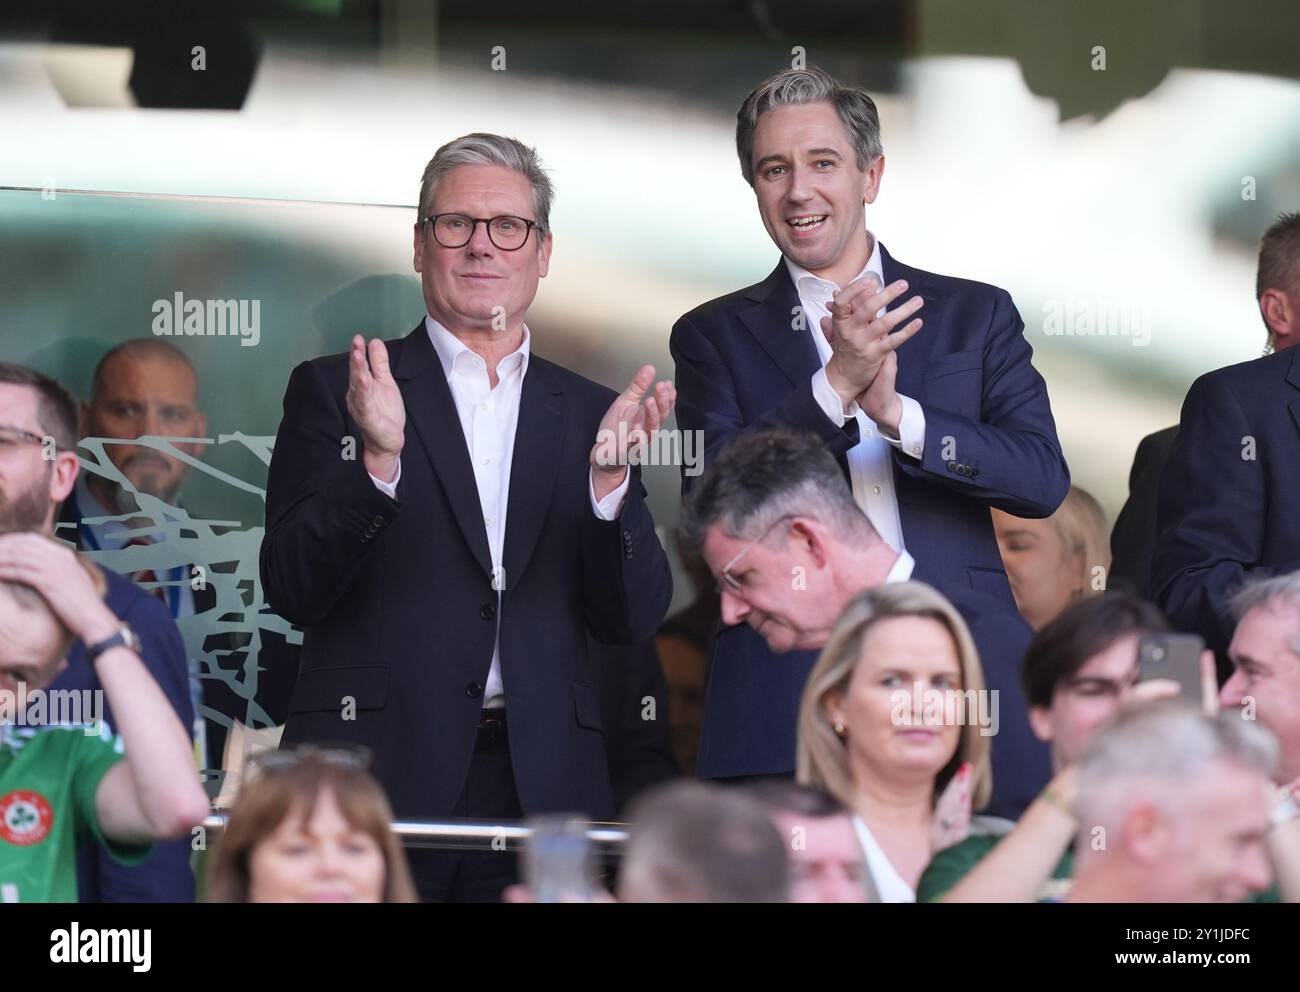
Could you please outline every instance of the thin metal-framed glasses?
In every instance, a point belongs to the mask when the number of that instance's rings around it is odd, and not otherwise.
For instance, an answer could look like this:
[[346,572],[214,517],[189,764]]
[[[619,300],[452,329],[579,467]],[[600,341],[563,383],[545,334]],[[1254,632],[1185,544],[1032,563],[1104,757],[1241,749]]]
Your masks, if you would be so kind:
[[490,240],[494,246],[503,251],[516,251],[524,246],[532,229],[539,226],[536,221],[510,215],[501,215],[490,218],[476,218],[458,213],[445,213],[427,216],[423,222],[432,224],[435,240],[445,248],[463,248],[472,238],[478,224],[484,224]]
[[45,444],[45,438],[28,431],[12,427],[0,426],[0,453],[16,449],[19,445],[24,443],[41,445]]
[[720,596],[725,586],[727,590],[740,596],[744,596],[744,589],[740,582],[730,572],[750,550],[766,538],[777,525],[795,519],[794,515],[785,515],[772,522],[767,528],[748,544],[724,566],[719,575],[715,587],[717,592]]

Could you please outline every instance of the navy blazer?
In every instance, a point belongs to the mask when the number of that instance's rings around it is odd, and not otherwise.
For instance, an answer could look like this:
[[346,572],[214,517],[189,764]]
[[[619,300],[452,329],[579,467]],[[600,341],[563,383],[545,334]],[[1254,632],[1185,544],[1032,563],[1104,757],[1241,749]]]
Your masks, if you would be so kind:
[[[195,882],[190,863],[193,841],[187,836],[179,839],[157,843],[147,861],[134,867],[121,866],[97,845],[86,845],[79,850],[78,865],[79,898],[83,902],[194,902]],[[165,605],[158,598],[141,590],[125,577],[100,565],[108,584],[106,603],[114,615],[131,626],[142,642],[141,657],[146,667],[158,683],[187,732],[194,726],[194,714],[190,691],[186,651],[180,633]],[[49,688],[59,690],[102,690],[96,675],[86,658],[86,646],[78,640],[69,655],[68,666]],[[117,727],[106,696],[104,718],[110,727]]]
[[[373,769],[399,817],[449,817],[467,778],[494,643],[498,637],[514,779],[524,813],[572,811],[607,819],[613,808],[599,696],[588,653],[587,634],[607,644],[629,644],[652,637],[671,599],[671,574],[636,472],[619,518],[602,522],[590,507],[588,458],[601,420],[616,393],[532,354],[524,377],[510,480],[503,559],[504,591],[495,592],[488,543],[468,449],[445,374],[423,323],[403,339],[386,342],[406,409],[406,434],[396,500],[377,489],[364,469],[361,433],[347,412],[348,354],[302,363],[292,373],[269,472],[261,573],[266,599],[282,616],[305,629],[300,664],[282,744],[337,741],[361,743],[374,751]],[[345,458],[346,438],[355,438],[355,458]]]
[[1295,513],[1296,492],[1300,487],[1300,347],[1207,373],[1193,383],[1184,401],[1180,424],[1160,481],[1157,515],[1158,536],[1151,566],[1151,587],[1156,601],[1176,628],[1200,634],[1211,648],[1222,655],[1230,642],[1236,624],[1226,603],[1231,594],[1247,578],[1276,576],[1300,569],[1300,516]]
[[[885,284],[901,278],[910,285],[900,302],[919,294],[924,298],[922,330],[898,349],[897,391],[919,402],[926,422],[922,459],[892,452],[893,473],[905,548],[942,589],[967,588],[1015,607],[988,512],[990,505],[1022,517],[1045,518],[1057,509],[1069,489],[1069,472],[1058,441],[1044,381],[1033,366],[1023,324],[1007,291],[985,284],[926,272],[898,262],[880,245]],[[683,316],[673,328],[670,349],[676,363],[677,417],[681,429],[703,431],[705,458],[710,459],[741,431],[780,426],[809,430],[822,438],[848,475],[845,453],[859,441],[857,422],[833,426],[812,394],[811,380],[821,363],[809,328],[791,326],[800,302],[783,258],[763,282],[707,303]],[[723,629],[716,641],[707,692],[697,773],[704,778],[788,773],[793,767],[793,718],[804,681],[783,658],[779,663],[753,631],[741,627]],[[684,493],[692,480],[683,474]]]

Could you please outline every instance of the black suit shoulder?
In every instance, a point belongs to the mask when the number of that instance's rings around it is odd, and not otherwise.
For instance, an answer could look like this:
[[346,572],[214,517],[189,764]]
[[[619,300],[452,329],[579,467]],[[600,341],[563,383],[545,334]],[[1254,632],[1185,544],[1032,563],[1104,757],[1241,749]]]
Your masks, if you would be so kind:
[[1203,374],[1194,381],[1188,393],[1188,400],[1208,394],[1232,393],[1243,407],[1251,407],[1261,403],[1267,403],[1278,395],[1270,390],[1271,386],[1285,382],[1294,365],[1300,364],[1300,354],[1291,349],[1217,369]]
[[731,316],[755,306],[759,301],[755,299],[755,295],[760,293],[773,275],[762,281],[702,303],[685,314],[679,319],[701,328],[707,327],[716,322],[720,317]]
[[529,357],[529,373],[541,371],[553,378],[554,382],[568,394],[593,403],[602,404],[602,413],[613,401],[619,393],[607,386],[589,379],[565,367],[546,359],[532,352]]

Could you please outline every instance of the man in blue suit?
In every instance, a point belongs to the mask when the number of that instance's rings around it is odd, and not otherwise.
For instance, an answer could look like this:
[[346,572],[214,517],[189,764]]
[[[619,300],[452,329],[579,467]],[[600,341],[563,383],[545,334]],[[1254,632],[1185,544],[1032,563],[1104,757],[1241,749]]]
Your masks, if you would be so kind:
[[[497,135],[471,134],[443,145],[426,168],[414,238],[414,267],[421,275],[428,315],[407,337],[390,342],[354,340],[351,352],[303,363],[291,375],[269,474],[261,573],[267,600],[281,615],[304,628],[301,662],[282,743],[345,741],[366,745],[374,754],[374,770],[399,817],[492,819],[561,811],[607,819],[614,812],[599,695],[586,635],[606,644],[632,644],[653,636],[671,599],[671,574],[633,464],[637,432],[656,430],[674,406],[671,382],[652,387],[654,368],[644,365],[621,395],[537,356],[524,318],[549,264],[551,186],[532,149]],[[495,901],[515,877],[513,860],[504,854],[442,855],[416,851],[410,859],[421,895],[428,900]]]
[[[1018,673],[1032,632],[1011,604],[946,577],[886,543],[851,496],[836,461],[815,434],[778,429],[742,433],[718,455],[691,491],[680,522],[684,550],[701,556],[719,583],[723,623],[731,625],[748,624],[781,657],[767,664],[781,665],[786,651],[821,649],[844,608],[860,593],[890,582],[921,581],[941,591],[963,615],[978,650],[987,689],[995,691],[995,722],[990,726],[993,794],[985,813],[1016,819],[1050,780],[1050,752],[1032,731]],[[755,732],[781,735],[786,727],[771,726]]]
[[[74,535],[54,534],[60,506],[71,495],[78,475],[76,403],[57,382],[33,370],[10,363],[0,363],[0,514],[0,532],[31,531],[73,540]],[[84,902],[193,902],[196,887],[190,864],[192,846],[191,837],[157,843],[146,861],[131,868],[114,861],[99,845],[88,845],[78,852],[79,899]],[[131,627],[141,641],[139,655],[188,732],[194,722],[185,649],[179,631],[163,603],[116,572],[100,566],[108,583],[106,602],[112,613]],[[86,656],[86,645],[78,641],[69,654],[67,666],[49,690],[100,690],[100,683]],[[117,727],[110,707],[102,714],[109,727]]]
[[[837,458],[858,502],[888,546],[908,553],[947,589],[959,587],[1014,605],[987,509],[992,506],[1023,517],[1050,516],[1068,493],[1069,475],[1057,438],[1045,384],[1033,367],[1021,320],[1007,292],[995,287],[918,270],[895,260],[865,227],[865,204],[875,201],[884,167],[876,108],[864,92],[842,87],[820,69],[782,71],[749,94],[738,115],[737,144],[743,174],[754,189],[763,223],[783,256],[771,274],[758,284],[705,304],[679,319],[671,334],[681,429],[702,430],[707,461],[739,432],[780,425],[812,431]],[[776,662],[760,638],[747,627],[729,627],[716,638],[696,773],[705,777],[748,777],[792,772],[795,710],[814,655],[799,651]]]
[[1226,678],[1230,670],[1223,663],[1237,623],[1229,599],[1246,580],[1282,575],[1300,569],[1300,516],[1293,511],[1300,483],[1300,349],[1293,346],[1300,331],[1300,213],[1280,217],[1268,230],[1261,246],[1256,295],[1275,353],[1204,374],[1191,385],[1183,404],[1180,422],[1160,479],[1156,514],[1157,538],[1151,564],[1151,588],[1156,601],[1177,628],[1198,633],[1221,659],[1220,676]]

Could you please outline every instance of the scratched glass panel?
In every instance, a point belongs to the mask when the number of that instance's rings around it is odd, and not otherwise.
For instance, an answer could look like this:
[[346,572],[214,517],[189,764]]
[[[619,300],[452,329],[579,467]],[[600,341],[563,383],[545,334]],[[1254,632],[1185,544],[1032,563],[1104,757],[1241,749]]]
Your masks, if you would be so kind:
[[[149,536],[149,544],[84,549],[89,557],[122,574],[135,577],[151,573],[151,581],[140,582],[145,591],[161,591],[164,600],[186,590],[198,609],[176,619],[193,672],[201,682],[217,681],[229,691],[222,697],[237,702],[224,713],[203,704],[198,709],[200,716],[230,730],[233,717],[255,730],[275,723],[258,701],[264,635],[274,632],[288,645],[301,644],[301,632],[270,610],[263,598],[258,573],[258,555],[264,528],[237,520],[201,517],[136,488],[108,457],[109,447],[124,444],[120,439],[91,437],[81,440],[81,471],[91,477],[102,477],[132,496],[138,508],[120,514],[84,513],[82,527],[100,528],[117,522],[127,527],[116,534],[120,540]],[[130,440],[133,447],[147,447],[183,461],[211,482],[265,501],[264,480],[249,481],[178,450],[181,443],[241,447],[263,467],[269,463],[274,436],[249,436],[238,432],[205,438],[142,437]],[[208,769],[219,768],[221,754],[207,754]],[[75,541],[70,525],[59,527],[59,536]]]

